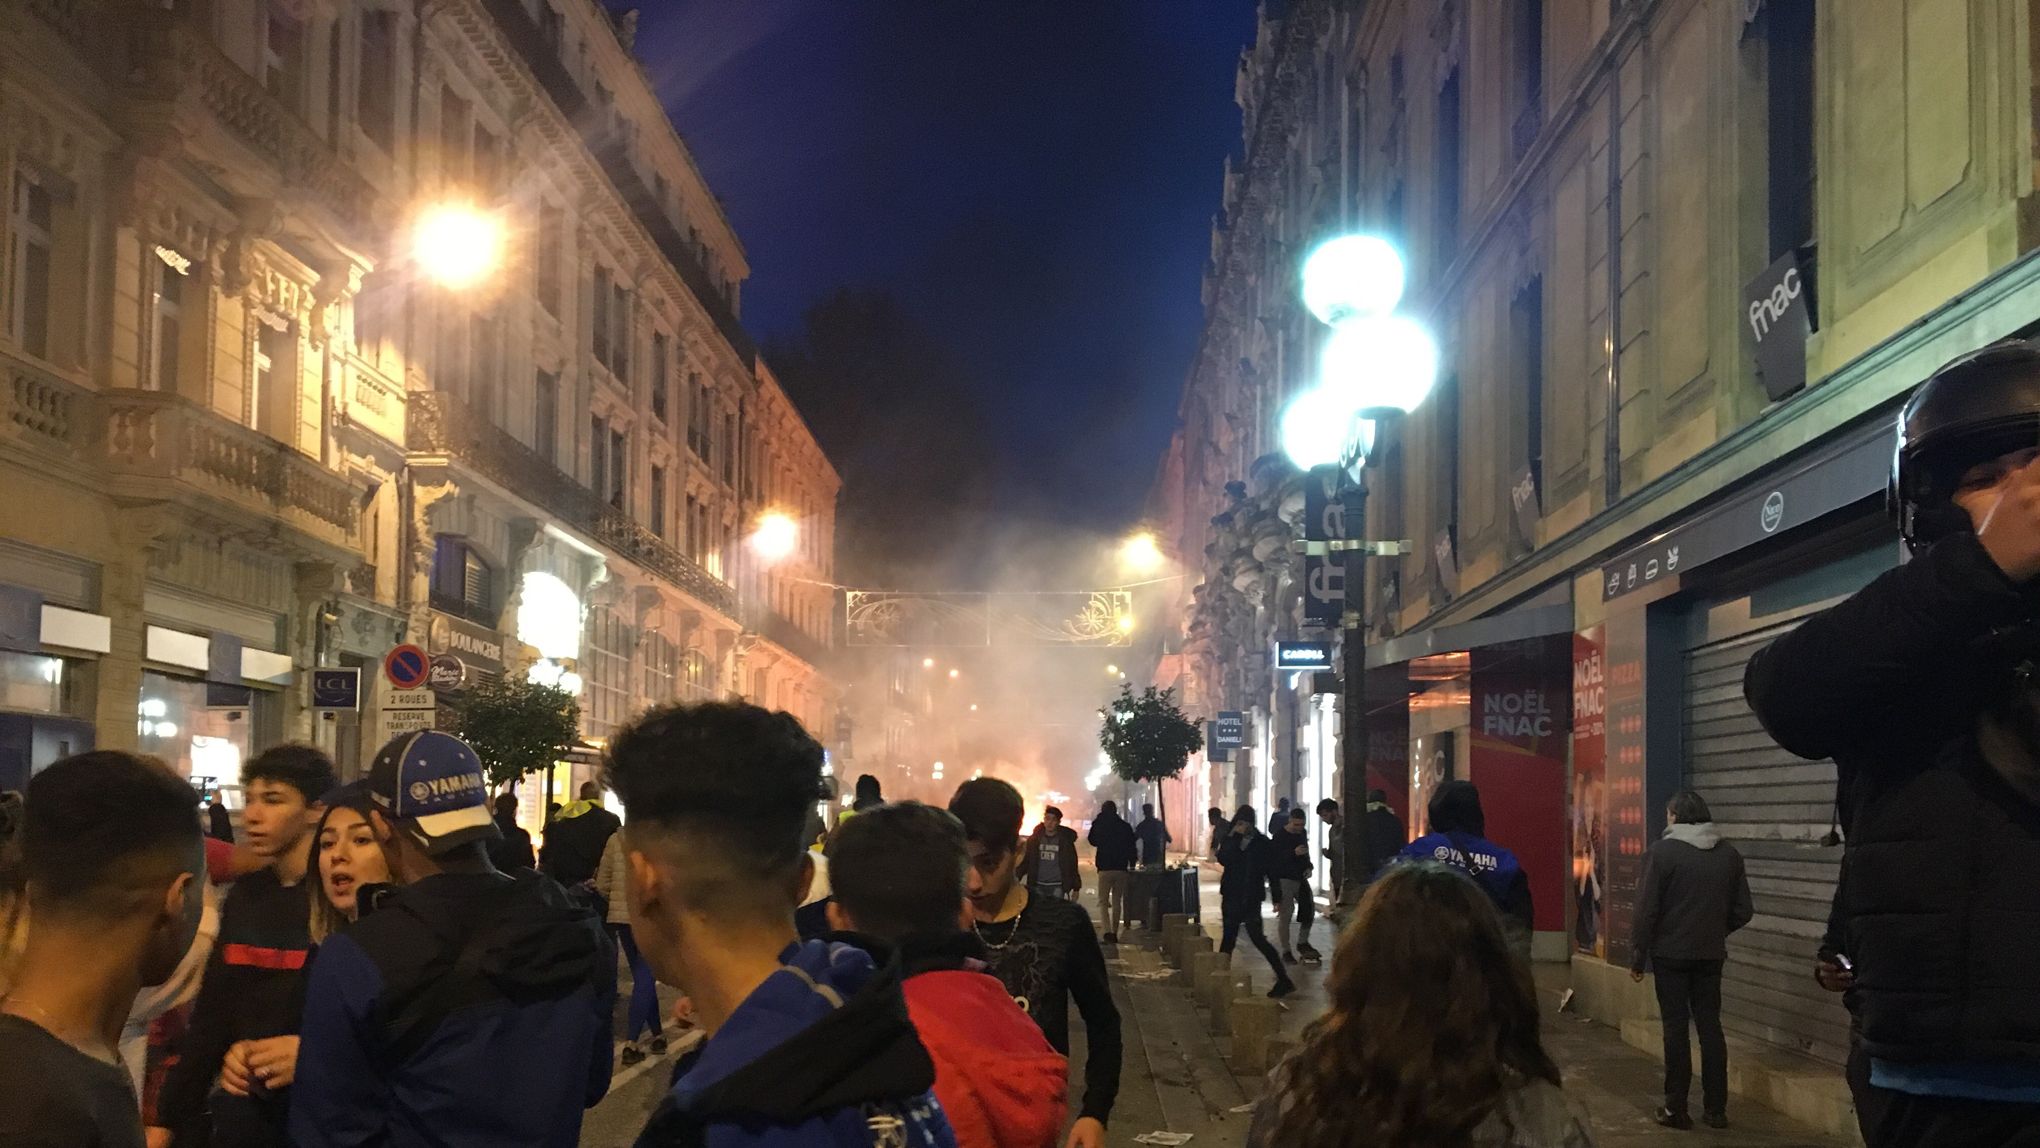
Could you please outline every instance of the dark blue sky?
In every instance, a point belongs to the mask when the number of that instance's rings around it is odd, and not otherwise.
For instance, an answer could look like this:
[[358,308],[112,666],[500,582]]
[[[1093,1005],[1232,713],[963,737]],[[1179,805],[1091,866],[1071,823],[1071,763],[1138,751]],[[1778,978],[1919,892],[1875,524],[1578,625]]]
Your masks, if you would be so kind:
[[795,333],[807,305],[841,287],[887,288],[958,356],[1001,442],[992,468],[1003,500],[1022,516],[1053,512],[1085,525],[1111,530],[1137,516],[1174,419],[1176,403],[1201,320],[1198,291],[1225,155],[1237,148],[1239,116],[1231,98],[1238,55],[1254,32],[1251,0],[659,0],[642,4],[639,53],[747,249],[754,271],[745,292],[745,324],[762,339]]

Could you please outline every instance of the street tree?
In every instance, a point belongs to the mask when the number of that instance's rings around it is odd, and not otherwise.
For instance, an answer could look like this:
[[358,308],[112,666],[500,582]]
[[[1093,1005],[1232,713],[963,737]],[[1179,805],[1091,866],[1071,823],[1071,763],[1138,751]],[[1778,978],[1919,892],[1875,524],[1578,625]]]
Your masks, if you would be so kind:
[[1176,703],[1174,689],[1159,690],[1152,686],[1135,695],[1130,684],[1122,684],[1115,702],[1099,711],[1102,719],[1099,741],[1114,775],[1133,783],[1154,783],[1161,821],[1168,824],[1163,782],[1179,776],[1187,765],[1189,756],[1204,748],[1203,734],[1197,723],[1188,718]]
[[498,787],[537,771],[546,770],[563,757],[579,736],[580,708],[574,695],[560,688],[507,675],[498,681],[486,683],[470,691],[461,707],[457,733],[472,746],[488,771],[491,784]]

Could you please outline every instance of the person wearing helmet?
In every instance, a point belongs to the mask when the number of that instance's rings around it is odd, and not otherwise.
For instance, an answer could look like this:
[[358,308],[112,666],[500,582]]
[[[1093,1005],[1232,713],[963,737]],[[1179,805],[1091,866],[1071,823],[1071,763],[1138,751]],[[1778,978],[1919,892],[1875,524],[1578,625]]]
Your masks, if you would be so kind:
[[1758,653],[1748,668],[1744,693],[1777,743],[1800,757],[1837,762],[1837,813],[1847,837],[1846,877],[1836,894],[1834,942],[1851,967],[1869,1078],[1855,1087],[1859,1119],[1870,1147],[2027,1144],[2040,1121],[2040,844],[2040,526],[2040,345],[2016,340],[1995,345],[1941,367],[1912,397],[1901,414],[1888,504],[1912,559]]

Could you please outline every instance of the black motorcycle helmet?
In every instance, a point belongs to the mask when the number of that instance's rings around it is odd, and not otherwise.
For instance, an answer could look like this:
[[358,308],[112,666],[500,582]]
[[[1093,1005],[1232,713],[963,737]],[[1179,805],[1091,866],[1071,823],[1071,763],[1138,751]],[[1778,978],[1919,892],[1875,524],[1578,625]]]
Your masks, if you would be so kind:
[[1888,507],[1903,539],[1916,551],[1971,525],[1965,512],[1951,500],[1961,478],[1970,468],[2025,448],[2040,448],[2040,343],[2011,338],[1963,356],[1941,367],[1913,393],[1898,417],[1897,444],[1887,498]]

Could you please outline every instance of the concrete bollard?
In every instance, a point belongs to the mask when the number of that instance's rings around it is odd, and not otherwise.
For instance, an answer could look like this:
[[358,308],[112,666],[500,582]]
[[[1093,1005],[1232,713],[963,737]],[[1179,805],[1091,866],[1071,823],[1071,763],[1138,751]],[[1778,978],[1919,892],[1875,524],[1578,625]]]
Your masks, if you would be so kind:
[[1178,950],[1179,956],[1178,967],[1188,968],[1197,954],[1212,951],[1214,947],[1212,940],[1193,927],[1178,941]]
[[1187,937],[1182,946],[1183,959],[1177,966],[1177,972],[1172,978],[1172,983],[1185,987],[1196,987],[1195,971],[1201,958],[1212,955],[1212,945],[1210,939],[1199,935]]
[[1232,1063],[1235,1070],[1262,1074],[1270,1067],[1269,1046],[1278,1033],[1282,1011],[1278,1002],[1264,996],[1250,995],[1236,998],[1231,1004],[1229,1020],[1232,1038]]
[[1207,950],[1192,954],[1187,980],[1183,981],[1192,991],[1194,997],[1200,1004],[1206,1000],[1205,987],[1213,971],[1229,969],[1230,955]]
[[1214,1036],[1226,1036],[1232,1031],[1231,1024],[1234,1007],[1240,1000],[1251,999],[1253,992],[1251,981],[1244,975],[1227,970],[1222,979],[1215,982],[1212,988],[1212,1005],[1210,1023]]
[[1195,928],[1194,924],[1188,916],[1180,914],[1164,915],[1160,950],[1166,959],[1175,961],[1180,939],[1186,932]]

